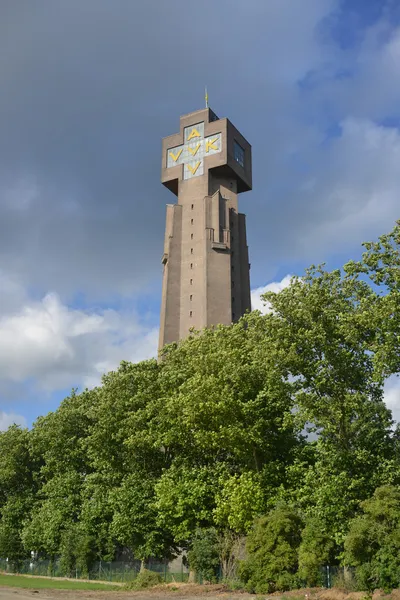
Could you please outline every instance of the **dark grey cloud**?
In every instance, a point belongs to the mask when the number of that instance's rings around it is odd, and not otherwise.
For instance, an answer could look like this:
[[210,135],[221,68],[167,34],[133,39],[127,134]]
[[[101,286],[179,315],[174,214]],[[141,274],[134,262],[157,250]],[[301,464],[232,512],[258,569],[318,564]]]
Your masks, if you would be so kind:
[[[258,286],[274,274],[278,262],[307,257],[316,247],[305,250],[303,241],[334,215],[335,207],[316,196],[330,192],[329,166],[320,156],[328,118],[322,115],[317,88],[311,99],[298,85],[309,73],[323,73],[334,59],[346,64],[346,56],[321,36],[325,19],[341,10],[339,0],[205,0],[201,3],[189,0],[15,0],[0,5],[0,266],[39,294],[53,289],[64,298],[81,291],[97,299],[121,294],[130,295],[159,280],[166,203],[175,200],[159,183],[161,137],[177,131],[179,115],[202,107],[204,84],[208,84],[211,105],[220,116],[229,116],[254,146],[254,191],[242,197],[241,209],[247,213],[253,280]],[[315,187],[303,188],[318,164],[319,171]],[[327,252],[320,234],[317,259]],[[354,98],[351,84],[340,96]],[[320,96],[326,104],[327,89],[324,85]],[[346,101],[337,117],[346,116]],[[374,56],[374,70],[379,67],[379,57]],[[325,155],[330,162],[332,151]]]
[[[291,123],[279,123],[277,106],[289,115],[293,101],[291,86],[315,60],[314,27],[334,5],[330,0],[309,0],[305,2],[250,0],[245,2],[228,0],[195,2],[176,0],[34,0],[1,3],[0,11],[0,265],[39,290],[55,289],[64,295],[80,290],[99,296],[114,293],[131,293],[159,277],[166,203],[174,199],[159,183],[160,157],[160,138],[177,130],[179,114],[202,107],[204,83],[208,84],[211,103],[220,115],[230,117],[257,148],[255,166],[273,172],[281,146],[278,138],[287,139]],[[256,204],[267,224],[272,206],[261,196]],[[250,236],[254,255],[262,242],[259,231]],[[254,196],[242,199],[244,211],[254,200]]]

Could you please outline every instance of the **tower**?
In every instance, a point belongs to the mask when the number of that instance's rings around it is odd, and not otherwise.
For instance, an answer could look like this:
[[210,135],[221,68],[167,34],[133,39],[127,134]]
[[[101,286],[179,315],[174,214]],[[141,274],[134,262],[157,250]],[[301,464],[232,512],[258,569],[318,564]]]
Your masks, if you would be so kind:
[[180,133],[165,137],[162,142],[162,159],[161,182],[177,196],[177,203],[167,205],[165,240],[163,258],[163,278],[159,346],[160,351],[164,345],[185,338],[191,328],[200,329],[219,324],[229,324],[237,320],[251,307],[248,250],[246,236],[245,215],[238,212],[238,194],[252,189],[251,146],[228,119],[219,119],[211,109],[207,108],[180,117]]

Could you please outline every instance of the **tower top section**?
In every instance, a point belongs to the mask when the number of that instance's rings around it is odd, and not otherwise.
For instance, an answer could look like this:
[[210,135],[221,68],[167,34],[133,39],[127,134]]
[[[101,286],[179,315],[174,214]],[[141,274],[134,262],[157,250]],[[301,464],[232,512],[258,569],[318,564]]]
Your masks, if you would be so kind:
[[210,171],[214,177],[233,178],[237,183],[237,192],[244,192],[252,189],[251,145],[246,140],[227,118],[220,119],[209,107],[180,117],[180,132],[162,139],[162,157],[161,182],[176,195],[178,195],[179,182],[198,177],[208,176]]

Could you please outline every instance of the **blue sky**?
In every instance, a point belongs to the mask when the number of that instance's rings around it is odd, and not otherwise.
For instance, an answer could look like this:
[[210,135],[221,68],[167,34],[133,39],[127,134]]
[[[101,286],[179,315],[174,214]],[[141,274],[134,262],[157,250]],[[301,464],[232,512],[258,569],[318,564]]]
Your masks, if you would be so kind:
[[[253,191],[242,195],[239,207],[247,216],[254,307],[262,290],[282,288],[291,273],[301,274],[310,263],[326,262],[331,269],[360,254],[361,242],[388,232],[399,217],[400,160],[400,4],[399,0],[170,0],[69,0],[3,1],[0,5],[0,364],[0,429],[15,421],[29,426],[37,416],[55,408],[72,387],[95,386],[105,371],[115,368],[122,359],[135,361],[155,355],[157,345],[165,205],[175,198],[160,184],[161,138],[177,131],[180,115],[204,107],[204,85],[208,86],[210,105],[220,117],[228,117],[253,145]],[[400,419],[400,389],[389,380],[385,399]]]

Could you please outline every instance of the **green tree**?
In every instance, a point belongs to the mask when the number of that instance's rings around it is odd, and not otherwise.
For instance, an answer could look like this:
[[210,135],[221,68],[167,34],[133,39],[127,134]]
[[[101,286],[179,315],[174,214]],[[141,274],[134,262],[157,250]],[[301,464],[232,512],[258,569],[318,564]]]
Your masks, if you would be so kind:
[[298,555],[299,565],[298,573],[301,580],[305,582],[307,586],[313,586],[322,585],[321,574],[321,565],[331,565],[336,560],[333,554],[334,544],[331,532],[329,532],[323,522],[314,517],[308,517],[301,535],[301,542]]
[[398,480],[399,469],[393,460],[392,418],[382,399],[383,374],[376,369],[371,343],[374,337],[373,313],[376,306],[376,292],[355,273],[328,272],[321,268],[310,267],[303,278],[294,278],[291,285],[279,293],[267,293],[264,298],[272,305],[269,319],[273,324],[275,344],[275,360],[280,363],[294,383],[293,408],[298,425],[315,434],[318,439],[310,445],[311,453],[302,451],[287,469],[287,478],[294,484],[292,489],[281,489],[281,497],[295,502],[307,516],[316,516],[332,532],[336,545],[336,555],[340,552],[350,519],[357,513],[360,500],[368,498],[388,476],[394,481]]
[[27,429],[22,429],[14,424],[5,431],[0,433],[0,556],[9,558],[10,563],[17,563],[28,556],[28,550],[24,548],[22,541],[22,528],[24,520],[28,517],[32,508],[37,490],[37,477],[38,465],[31,455],[29,447],[29,433]]
[[208,582],[216,582],[218,575],[220,563],[219,540],[218,534],[215,528],[196,529],[192,540],[191,549],[188,553],[188,560],[191,570],[195,572],[198,580],[204,580]]
[[345,540],[344,560],[346,564],[356,568],[356,578],[360,589],[374,590],[379,587],[389,591],[398,586],[400,578],[400,491],[397,486],[382,486],[376,490],[372,497],[362,503],[362,514],[351,522],[349,532]]
[[298,569],[298,550],[301,540],[302,521],[298,514],[288,507],[281,506],[274,509],[255,523],[253,531],[248,535],[246,547],[247,557],[240,566],[240,573],[248,591],[258,593],[270,593],[278,590],[283,591],[296,587],[298,582],[296,574]]

